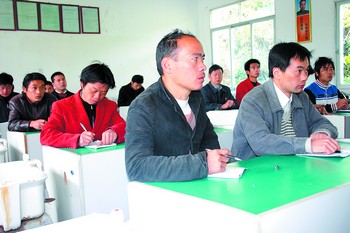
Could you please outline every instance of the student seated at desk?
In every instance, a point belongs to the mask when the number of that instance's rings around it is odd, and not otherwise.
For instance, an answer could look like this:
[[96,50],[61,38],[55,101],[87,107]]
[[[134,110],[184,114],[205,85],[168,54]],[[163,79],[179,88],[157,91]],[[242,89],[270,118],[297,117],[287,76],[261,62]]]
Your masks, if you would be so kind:
[[236,121],[233,133],[232,153],[242,159],[247,159],[269,154],[279,154],[283,155],[301,153],[320,153],[331,154],[340,149],[339,143],[335,139],[338,135],[336,127],[330,123],[330,121],[320,114],[312,104],[307,95],[303,90],[308,77],[309,62],[311,54],[306,48],[296,43],[281,43],[276,45],[270,50],[268,63],[270,80],[259,86],[253,89],[243,98]]
[[201,44],[195,36],[179,30],[175,30],[162,38],[158,44],[156,55],[158,73],[162,77],[142,93],[132,102],[128,112],[125,148],[125,154],[126,170],[130,181],[181,181],[197,179],[207,177],[208,173],[211,174],[225,171],[228,158],[224,155],[231,155],[230,151],[226,149],[220,149],[218,138],[206,114],[204,101],[200,91],[205,77],[204,52]]
[[206,111],[217,110],[221,110],[238,109],[238,103],[231,93],[231,91],[229,87],[221,84],[222,81],[223,69],[220,65],[214,64],[209,69],[208,75],[210,82],[203,87],[201,91],[203,95],[206,106]]
[[19,93],[13,91],[14,89],[13,81],[13,77],[9,74],[3,72],[3,73],[0,74],[0,117],[0,123],[7,122],[9,117],[9,102],[11,98],[19,94]]
[[260,74],[260,64],[259,60],[255,59],[250,59],[244,64],[244,68],[247,75],[247,78],[239,83],[237,86],[236,91],[236,99],[238,103],[239,104],[240,104],[244,96],[255,87],[260,85],[260,84],[257,80]]
[[51,79],[54,90],[52,93],[58,100],[74,95],[74,93],[67,90],[67,82],[65,76],[62,72],[58,71],[56,72],[55,72],[51,75]]
[[349,109],[348,100],[345,95],[338,90],[336,86],[331,84],[334,74],[335,70],[334,63],[331,58],[323,57],[319,57],[319,59],[315,62],[314,66],[315,72],[315,81],[305,88],[305,92],[308,94],[311,101],[319,112],[322,114],[329,114],[336,111],[340,109],[344,110]]
[[45,85],[45,92],[52,94],[54,90],[53,86],[51,81],[47,81]]
[[13,131],[18,131],[22,132],[31,131],[36,131],[41,130],[43,126],[46,122],[51,112],[52,103],[58,99],[52,95],[45,92],[46,77],[43,74],[34,72],[26,75],[23,80],[22,87],[22,94],[17,95],[10,100],[9,105],[10,111],[9,115],[9,119],[8,130]]
[[109,89],[115,87],[115,82],[114,77],[110,69],[105,64],[95,63],[83,69],[80,80],[81,88],[77,93],[72,96],[63,99],[54,103],[51,116],[42,131],[40,136],[41,144],[61,148],[76,148],[85,146],[96,140],[100,140],[99,145],[106,145],[114,143],[120,143],[124,141],[125,129],[126,124],[123,118],[119,115],[117,103],[110,100],[105,97]]
[[134,99],[140,94],[144,91],[144,87],[142,85],[144,81],[144,79],[142,75],[134,75],[132,78],[131,82],[129,84],[122,86],[119,92],[118,99],[118,105],[119,107],[124,106],[129,106]]

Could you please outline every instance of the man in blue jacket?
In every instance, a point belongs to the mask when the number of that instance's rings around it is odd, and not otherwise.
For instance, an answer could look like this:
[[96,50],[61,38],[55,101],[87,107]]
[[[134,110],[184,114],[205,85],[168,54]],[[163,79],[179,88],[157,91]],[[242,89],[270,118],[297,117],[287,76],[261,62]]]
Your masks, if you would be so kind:
[[205,112],[205,104],[200,90],[205,78],[204,52],[201,44],[195,36],[178,30],[174,30],[163,38],[158,44],[156,54],[157,70],[161,77],[157,82],[153,84],[143,92],[131,103],[128,113],[125,141],[126,169],[130,181],[182,181],[203,178],[210,174],[225,171],[228,158],[224,155],[231,155],[230,151],[226,149],[220,149],[218,138]]
[[335,139],[338,134],[336,127],[332,125],[329,121],[318,112],[309,99],[307,94],[303,90],[308,78],[309,64],[311,53],[304,47],[296,43],[280,43],[276,45],[270,50],[269,57],[269,75],[271,79],[249,92],[242,101],[235,125],[233,135],[232,153],[242,159],[247,159],[270,154],[276,154],[281,155],[303,153],[320,153],[331,154],[340,149],[339,143]]

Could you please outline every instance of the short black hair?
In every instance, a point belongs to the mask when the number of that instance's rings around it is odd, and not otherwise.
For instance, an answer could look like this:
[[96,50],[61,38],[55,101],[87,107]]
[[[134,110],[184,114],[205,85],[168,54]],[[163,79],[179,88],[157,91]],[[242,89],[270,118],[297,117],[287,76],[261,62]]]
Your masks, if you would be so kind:
[[185,36],[189,36],[195,38],[197,38],[195,36],[188,32],[186,33],[180,30],[180,29],[176,29],[164,36],[158,44],[157,46],[156,53],[156,60],[157,70],[160,76],[164,75],[163,74],[163,69],[161,63],[162,59],[165,57],[174,57],[177,53],[177,40],[180,39]]
[[319,76],[318,76],[322,67],[325,67],[327,65],[331,65],[334,71],[335,71],[335,68],[334,63],[332,59],[327,57],[319,57],[315,62],[314,66],[315,74],[315,79],[319,79]]
[[54,77],[57,75],[61,75],[65,76],[62,72],[58,71],[56,72],[54,72],[51,76],[51,81],[54,82]]
[[137,84],[142,84],[144,80],[143,76],[141,75],[135,75],[133,76],[131,81],[134,82],[139,83]]
[[224,72],[222,67],[216,64],[213,64],[209,69],[208,73],[210,74],[214,71],[218,70],[219,68],[222,72],[223,73]]
[[45,85],[48,85],[53,86],[51,81],[46,81]]
[[25,76],[23,80],[22,85],[25,89],[27,89],[31,81],[38,80],[44,81],[43,82],[45,85],[47,81],[47,80],[45,76],[43,74],[36,72],[32,72],[34,73],[29,73]]
[[113,73],[111,71],[108,66],[103,63],[93,63],[83,69],[81,75],[80,82],[82,82],[84,86],[88,83],[100,83],[105,84],[109,86],[112,90],[115,86],[115,81]]
[[256,63],[260,65],[260,61],[256,59],[249,59],[249,60],[245,62],[244,67],[245,71],[249,71],[250,69],[250,65]]
[[1,73],[0,74],[0,85],[13,85],[13,81],[14,81],[13,77],[10,74],[3,72]]
[[312,57],[311,52],[303,46],[297,43],[293,42],[281,42],[272,47],[272,48],[269,53],[268,61],[269,73],[269,77],[273,78],[273,68],[277,67],[278,68],[282,70],[284,72],[290,64],[290,60],[293,58],[303,61],[306,59],[310,62],[310,58]]

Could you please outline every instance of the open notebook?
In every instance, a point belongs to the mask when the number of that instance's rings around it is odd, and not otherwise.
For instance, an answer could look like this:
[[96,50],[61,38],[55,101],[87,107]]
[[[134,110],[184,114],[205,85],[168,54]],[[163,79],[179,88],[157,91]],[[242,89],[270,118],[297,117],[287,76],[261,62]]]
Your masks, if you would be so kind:
[[107,147],[113,146],[117,144],[115,143],[114,143],[107,145],[99,145],[97,144],[101,141],[99,140],[97,140],[93,142],[86,146],[84,146],[85,148],[96,149]]

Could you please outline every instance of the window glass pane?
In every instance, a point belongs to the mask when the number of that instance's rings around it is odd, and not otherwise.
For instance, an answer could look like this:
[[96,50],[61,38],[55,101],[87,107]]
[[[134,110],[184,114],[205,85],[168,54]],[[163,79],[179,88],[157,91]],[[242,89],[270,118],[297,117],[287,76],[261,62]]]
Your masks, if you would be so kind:
[[248,0],[250,1],[245,1],[241,2],[241,21],[245,21],[260,18],[267,16],[273,15],[274,13],[274,0]]
[[342,52],[340,61],[343,61],[340,68],[343,68],[344,75],[343,84],[350,84],[350,3],[341,6],[340,11],[340,18],[341,32],[340,30],[341,36],[341,45],[343,52]]
[[211,28],[215,28],[231,24],[237,23],[239,18],[239,4],[234,4],[229,6],[213,10],[212,9],[211,15],[210,26]]
[[251,58],[251,40],[250,25],[243,25],[245,26],[236,27],[231,30],[231,46],[232,50],[231,55],[232,53],[232,65],[233,75],[232,73],[234,87],[236,87],[240,81],[241,81],[247,78],[247,76],[244,69],[244,64],[247,60]]
[[[229,29],[223,29],[225,30],[221,30],[213,32],[212,36],[213,56],[213,60],[214,64],[218,64],[222,67],[224,71],[222,84],[224,85],[231,86],[231,68],[230,55],[229,50],[230,52],[230,46]],[[209,69],[211,65],[209,65],[208,68]]]
[[[212,44],[213,62],[222,66],[224,70],[223,84],[229,86],[234,94],[236,86],[242,81],[247,78],[244,68],[244,63],[249,59],[254,58],[258,59],[261,63],[259,82],[264,83],[268,78],[268,54],[270,49],[274,43],[274,0],[248,0],[244,1],[240,1],[234,4],[217,9],[211,11]],[[264,16],[264,20],[260,19]]]
[[269,20],[267,21],[260,22],[252,24],[252,31],[253,37],[252,42],[253,40],[252,58],[258,59],[260,62],[260,75],[258,79],[260,83],[267,81],[268,77],[268,54],[274,43],[274,29],[273,20]]

